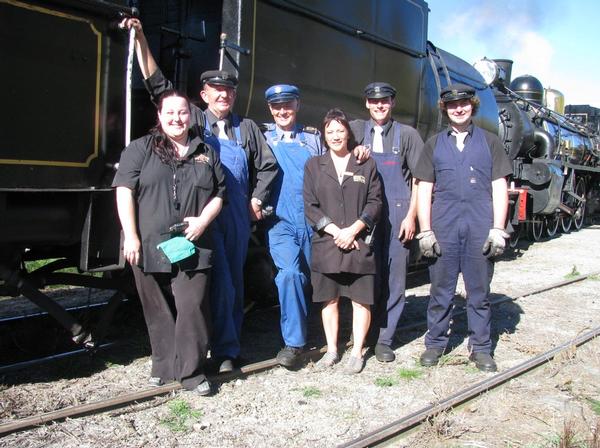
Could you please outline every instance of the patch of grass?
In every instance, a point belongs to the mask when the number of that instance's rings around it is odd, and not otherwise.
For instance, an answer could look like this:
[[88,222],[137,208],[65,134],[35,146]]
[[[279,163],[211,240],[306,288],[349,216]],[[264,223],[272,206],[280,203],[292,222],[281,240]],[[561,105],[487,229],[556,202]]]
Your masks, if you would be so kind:
[[379,377],[375,379],[374,384],[379,387],[392,387],[398,384],[398,382],[397,378],[393,377]]
[[594,274],[596,275],[592,275],[588,277],[589,280],[596,281],[600,281],[600,275],[598,274]]
[[461,365],[468,364],[469,360],[465,356],[459,355],[450,354],[446,354],[441,356],[439,360],[439,365],[441,366],[456,365]]
[[477,374],[481,372],[478,368],[473,365],[469,365],[465,366],[465,372],[468,374]]
[[423,370],[422,369],[412,368],[399,368],[397,371],[398,376],[402,379],[405,380],[410,381],[414,379],[420,378],[423,374]]
[[309,398],[313,397],[316,398],[320,397],[322,394],[321,390],[314,386],[307,386],[302,389],[302,393],[304,397]]
[[104,363],[106,368],[113,368],[120,367],[123,365],[121,364],[110,361],[105,361],[105,363]]
[[587,398],[587,400],[590,404],[592,410],[596,415],[600,415],[600,401],[595,399],[589,398]]
[[189,403],[182,399],[175,399],[169,403],[169,415],[162,419],[161,420],[161,424],[167,427],[171,432],[185,432],[189,431],[191,426],[203,415],[201,410],[196,409],[192,409]]
[[573,265],[571,271],[566,275],[565,276],[566,279],[571,279],[580,276],[581,274],[578,270],[576,266],[577,265]]

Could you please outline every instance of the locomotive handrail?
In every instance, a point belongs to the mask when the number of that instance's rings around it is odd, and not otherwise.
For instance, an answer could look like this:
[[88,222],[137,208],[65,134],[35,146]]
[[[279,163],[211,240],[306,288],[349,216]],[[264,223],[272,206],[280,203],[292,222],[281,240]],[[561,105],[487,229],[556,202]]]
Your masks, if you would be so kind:
[[597,133],[593,132],[588,128],[582,125],[576,121],[544,106],[536,103],[518,94],[505,86],[501,86],[500,90],[505,93],[514,100],[520,101],[525,103],[534,110],[537,116],[543,116],[554,119],[560,125],[569,125],[576,131],[584,135],[589,138],[600,137]]

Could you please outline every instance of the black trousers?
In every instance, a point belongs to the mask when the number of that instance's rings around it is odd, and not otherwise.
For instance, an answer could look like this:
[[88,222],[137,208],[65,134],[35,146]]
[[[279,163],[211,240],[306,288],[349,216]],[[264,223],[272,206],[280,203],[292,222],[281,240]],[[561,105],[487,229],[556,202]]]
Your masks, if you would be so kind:
[[144,273],[138,266],[132,266],[137,289],[141,300],[152,349],[152,371],[151,376],[180,382],[184,388],[191,390],[205,380],[204,367],[208,349],[210,330],[210,309],[208,297],[208,286],[209,279],[208,270],[184,272],[177,269],[172,273]]

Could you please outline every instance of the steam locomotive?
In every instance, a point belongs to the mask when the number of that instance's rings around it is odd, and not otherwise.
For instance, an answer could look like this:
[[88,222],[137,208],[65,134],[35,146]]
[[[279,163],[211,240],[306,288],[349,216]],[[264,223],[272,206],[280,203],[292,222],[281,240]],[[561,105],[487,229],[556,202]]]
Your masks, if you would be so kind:
[[[445,123],[437,105],[440,91],[452,81],[473,85],[482,103],[475,123],[501,136],[516,169],[511,182],[513,245],[521,233],[530,232],[534,240],[554,233],[559,226],[564,230],[582,227],[590,198],[599,191],[599,135],[544,103],[543,86],[531,77],[510,80],[509,67],[501,61],[485,61],[475,67],[427,41],[428,7],[424,0],[348,0],[343,3],[312,0],[136,0],[116,2],[97,0],[0,0],[0,51],[5,69],[0,72],[5,110],[17,119],[0,123],[0,295],[24,295],[53,315],[70,333],[74,341],[94,344],[89,331],[39,290],[47,284],[60,283],[129,291],[128,275],[117,275],[125,265],[121,255],[119,225],[110,184],[121,152],[125,145],[127,131],[134,137],[144,134],[156,116],[137,69],[132,72],[130,104],[126,99],[129,36],[116,26],[123,16],[140,15],[153,53],[166,76],[193,98],[198,98],[200,72],[220,66],[239,74],[236,111],[260,122],[269,120],[262,93],[269,85],[282,82],[298,85],[302,92],[300,121],[315,125],[332,105],[343,108],[351,117],[365,116],[362,88],[374,80],[386,80],[398,88],[394,118],[416,128],[424,139],[439,131]],[[58,260],[38,270],[27,273],[25,261],[51,258]],[[103,277],[56,272],[67,266],[76,266],[81,273],[104,272]],[[133,110],[131,123],[126,119],[128,106]]]

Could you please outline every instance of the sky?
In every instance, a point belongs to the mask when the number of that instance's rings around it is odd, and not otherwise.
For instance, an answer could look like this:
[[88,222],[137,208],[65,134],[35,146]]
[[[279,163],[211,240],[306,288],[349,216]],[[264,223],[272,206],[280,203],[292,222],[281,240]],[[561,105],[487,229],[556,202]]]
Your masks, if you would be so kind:
[[565,104],[587,104],[600,108],[600,41],[598,31],[600,27],[600,1],[592,0],[426,0],[430,8],[428,39],[438,47],[455,55],[471,64],[485,56],[490,59],[513,59],[512,78],[527,74],[535,76],[547,88],[557,89],[565,95]]

